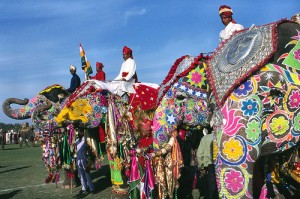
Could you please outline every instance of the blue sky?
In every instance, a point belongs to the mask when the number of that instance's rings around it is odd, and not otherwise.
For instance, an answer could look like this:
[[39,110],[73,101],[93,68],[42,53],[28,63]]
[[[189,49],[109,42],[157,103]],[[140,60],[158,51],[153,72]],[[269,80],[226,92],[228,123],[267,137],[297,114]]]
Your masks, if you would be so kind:
[[[103,62],[107,80],[112,79],[118,74],[122,61],[122,49],[124,45],[131,48],[137,64],[137,71],[140,81],[161,84],[175,60],[184,55],[196,56],[203,52],[211,52],[219,45],[219,33],[224,27],[220,20],[218,13],[219,6],[223,4],[231,6],[234,13],[233,18],[245,27],[249,27],[253,24],[262,25],[285,18],[289,18],[294,14],[300,12],[300,5],[299,0],[280,1],[276,0],[235,0],[230,1],[194,0],[183,1],[179,0],[168,1],[156,0],[109,0],[101,1],[97,0],[83,1],[66,0],[62,1],[45,0],[41,1],[28,0],[0,1],[0,41],[1,45],[0,52],[0,103],[11,97],[22,98],[31,98],[46,87],[53,84],[60,84],[66,88],[69,87],[71,76],[68,69],[71,64],[77,66],[79,75],[84,81],[84,75],[80,67],[79,44],[81,43],[92,66],[95,74],[95,61]],[[0,122],[7,123],[15,123],[24,122],[9,118],[0,110]]]

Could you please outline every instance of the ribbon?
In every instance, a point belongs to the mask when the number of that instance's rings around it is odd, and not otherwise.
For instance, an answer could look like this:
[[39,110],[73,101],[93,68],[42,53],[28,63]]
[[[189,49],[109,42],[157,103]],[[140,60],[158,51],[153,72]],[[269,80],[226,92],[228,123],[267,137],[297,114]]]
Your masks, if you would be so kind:
[[133,149],[131,150],[130,150],[131,166],[129,180],[130,182],[138,180],[140,180],[141,177],[140,174],[137,161],[136,154],[135,150]]
[[144,191],[147,199],[150,198],[151,194],[151,192],[154,188],[155,180],[153,170],[151,165],[151,161],[150,159],[151,157],[148,153],[147,158],[145,162],[146,166],[145,180],[144,185]]

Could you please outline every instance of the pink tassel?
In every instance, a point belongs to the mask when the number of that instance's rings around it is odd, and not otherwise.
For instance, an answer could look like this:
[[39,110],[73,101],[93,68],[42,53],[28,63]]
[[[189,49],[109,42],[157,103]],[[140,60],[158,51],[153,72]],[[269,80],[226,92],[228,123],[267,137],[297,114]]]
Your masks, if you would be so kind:
[[196,189],[197,181],[197,171],[194,176],[193,182],[192,189]]

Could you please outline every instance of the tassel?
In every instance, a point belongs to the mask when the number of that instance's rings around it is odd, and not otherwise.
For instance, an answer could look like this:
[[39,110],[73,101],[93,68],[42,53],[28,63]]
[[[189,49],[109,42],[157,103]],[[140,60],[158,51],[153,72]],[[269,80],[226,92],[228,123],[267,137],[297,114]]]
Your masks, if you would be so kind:
[[57,171],[55,177],[55,183],[58,183],[60,179],[60,176],[59,171]]
[[48,177],[45,179],[45,183],[50,183],[52,180],[54,176],[52,172],[50,172]]
[[196,189],[197,181],[197,170],[196,170],[193,181],[192,189]]

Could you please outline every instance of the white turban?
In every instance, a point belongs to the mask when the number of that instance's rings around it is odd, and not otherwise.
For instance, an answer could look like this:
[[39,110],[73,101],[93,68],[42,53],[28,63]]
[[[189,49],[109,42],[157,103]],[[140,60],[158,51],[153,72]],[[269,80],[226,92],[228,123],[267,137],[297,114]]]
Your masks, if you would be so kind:
[[70,65],[70,70],[76,70],[76,66],[72,65]]

